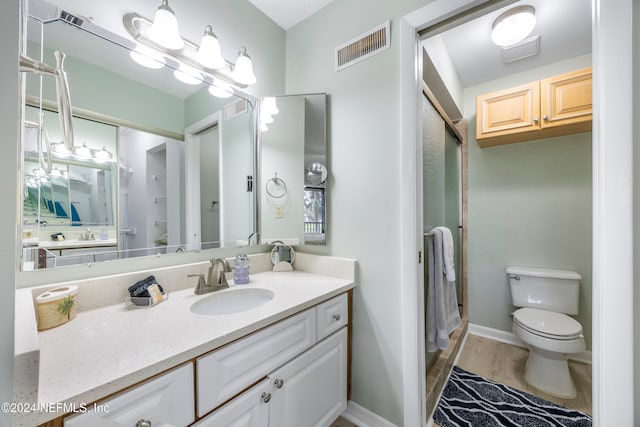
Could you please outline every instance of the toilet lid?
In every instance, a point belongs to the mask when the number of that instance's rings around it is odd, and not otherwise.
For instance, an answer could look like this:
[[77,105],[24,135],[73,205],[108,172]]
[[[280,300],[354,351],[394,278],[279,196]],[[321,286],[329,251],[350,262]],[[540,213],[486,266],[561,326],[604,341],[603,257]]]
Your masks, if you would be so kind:
[[524,328],[536,334],[553,338],[571,339],[582,336],[582,328],[579,322],[565,314],[531,308],[521,308],[513,313],[514,321]]

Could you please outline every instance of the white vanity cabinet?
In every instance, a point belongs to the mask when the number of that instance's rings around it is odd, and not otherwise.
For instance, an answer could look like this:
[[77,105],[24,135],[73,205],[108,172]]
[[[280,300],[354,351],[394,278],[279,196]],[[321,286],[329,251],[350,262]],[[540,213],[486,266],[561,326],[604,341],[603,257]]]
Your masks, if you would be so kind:
[[269,402],[271,397],[269,381],[266,379],[226,404],[222,407],[192,426],[193,427],[220,427],[224,426],[243,427],[269,427]]
[[273,372],[269,377],[272,388],[269,412],[269,427],[328,427],[346,409],[347,393],[347,331],[344,327],[338,331],[281,368]]
[[193,364],[189,362],[168,372],[96,405],[90,405],[87,412],[65,418],[63,422],[64,427],[112,427],[116,426],[129,427],[139,425],[164,426],[187,426],[195,420],[194,399],[194,373]]

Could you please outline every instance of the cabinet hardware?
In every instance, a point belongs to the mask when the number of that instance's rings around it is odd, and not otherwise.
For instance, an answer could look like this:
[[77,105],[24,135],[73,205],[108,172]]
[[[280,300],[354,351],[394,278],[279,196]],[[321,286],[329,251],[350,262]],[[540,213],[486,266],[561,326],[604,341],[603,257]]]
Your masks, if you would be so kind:
[[268,403],[269,402],[271,398],[271,394],[266,392],[263,392],[261,396],[262,401],[266,403]]
[[339,321],[341,318],[340,314],[338,313],[334,314],[333,314],[332,318],[336,321]]
[[152,425],[151,421],[142,419],[136,423],[136,427],[152,427]]
[[274,382],[275,387],[279,389],[283,387],[284,381],[281,379],[276,379]]
[[543,118],[543,120],[547,121],[549,119],[548,115],[544,115]]
[[533,121],[534,123],[538,123],[539,121],[540,120],[536,117],[532,119],[534,120]]

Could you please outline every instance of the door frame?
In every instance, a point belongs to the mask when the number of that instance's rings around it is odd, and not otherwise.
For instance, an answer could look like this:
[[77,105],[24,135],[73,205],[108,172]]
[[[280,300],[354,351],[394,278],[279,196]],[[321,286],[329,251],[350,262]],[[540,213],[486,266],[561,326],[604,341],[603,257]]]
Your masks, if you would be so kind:
[[[633,0],[618,1],[592,0],[593,123],[592,149],[593,153],[593,280],[592,284],[593,364],[592,384],[594,425],[634,425],[634,336],[632,327],[623,328],[619,325],[634,325],[633,304],[633,101],[633,63],[632,32]],[[424,313],[420,313],[419,299],[422,292],[417,255],[422,246],[418,201],[418,148],[421,135],[418,98],[420,87],[419,40],[418,31],[464,12],[488,0],[437,0],[399,19],[401,150],[401,224],[402,337],[404,425],[426,426],[425,388],[421,379],[426,373],[424,362]]]

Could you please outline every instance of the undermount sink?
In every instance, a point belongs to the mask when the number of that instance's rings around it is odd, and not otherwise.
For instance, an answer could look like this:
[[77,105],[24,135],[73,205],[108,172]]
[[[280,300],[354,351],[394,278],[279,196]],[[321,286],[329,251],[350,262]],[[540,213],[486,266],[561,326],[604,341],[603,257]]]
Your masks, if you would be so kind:
[[191,312],[203,315],[221,315],[237,313],[253,309],[265,304],[273,299],[274,293],[268,289],[254,288],[248,288],[246,289],[233,289],[220,291],[197,301],[191,305]]

